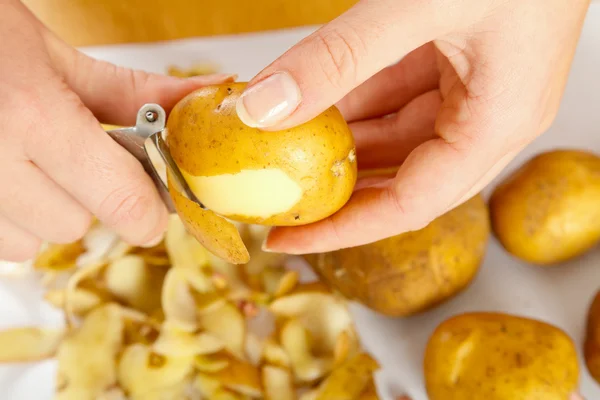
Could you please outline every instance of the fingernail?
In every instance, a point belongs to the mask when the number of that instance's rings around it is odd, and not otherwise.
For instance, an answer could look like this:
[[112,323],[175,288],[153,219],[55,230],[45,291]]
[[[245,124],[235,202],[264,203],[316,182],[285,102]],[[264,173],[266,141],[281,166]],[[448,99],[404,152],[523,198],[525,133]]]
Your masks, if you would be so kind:
[[250,87],[246,89],[242,95],[238,100],[236,107],[238,116],[245,124],[251,127],[261,128],[272,126],[284,120],[291,115],[300,103],[301,99],[301,93],[299,88],[292,76],[285,72],[278,72]]
[[262,251],[265,252],[272,253],[272,251],[268,246],[268,236],[263,242],[261,248]]
[[155,238],[140,246],[140,247],[147,248],[151,248],[157,246],[162,241],[164,237],[164,233],[162,233],[156,237]]

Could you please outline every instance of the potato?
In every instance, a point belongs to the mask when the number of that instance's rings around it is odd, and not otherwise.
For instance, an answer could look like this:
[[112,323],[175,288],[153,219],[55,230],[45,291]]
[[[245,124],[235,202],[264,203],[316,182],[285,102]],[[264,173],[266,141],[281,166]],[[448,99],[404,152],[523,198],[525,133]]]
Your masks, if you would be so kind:
[[584,345],[584,356],[586,365],[591,376],[600,384],[600,290],[596,295],[588,311],[587,330]]
[[170,195],[173,201],[174,206],[187,231],[195,237],[195,239],[214,255],[230,263],[237,264],[246,264],[250,259],[250,255],[235,225],[209,210],[202,209],[198,204],[190,200],[179,192],[176,186],[172,184],[172,179],[171,174],[168,174],[168,183]]
[[241,82],[204,87],[183,98],[172,110],[167,123],[167,139],[171,153],[192,191],[205,206],[217,214],[240,222],[273,226],[290,226],[306,224],[326,218],[341,208],[351,196],[357,175],[354,139],[340,112],[334,106],[300,127],[276,132],[268,132],[246,126],[236,115],[236,102],[247,84]]
[[435,220],[426,227],[418,231],[409,232],[374,243],[323,254],[309,255],[305,258],[322,278],[349,298],[356,300],[381,313],[391,316],[406,316],[423,311],[453,296],[465,288],[475,276],[484,255],[489,235],[489,222],[487,208],[481,196],[477,195],[468,201]]
[[499,400],[566,400],[577,389],[579,376],[577,353],[572,340],[561,330],[551,325],[539,321],[498,313],[470,313],[453,317],[440,324],[430,338],[426,349],[424,361],[424,373],[427,392],[430,400],[469,400],[476,399]]
[[498,239],[507,251],[519,258],[534,264],[549,265],[568,260],[582,254],[594,246],[600,239],[600,158],[590,152],[570,150],[555,150],[538,155],[529,161],[496,188],[490,200],[492,228]]

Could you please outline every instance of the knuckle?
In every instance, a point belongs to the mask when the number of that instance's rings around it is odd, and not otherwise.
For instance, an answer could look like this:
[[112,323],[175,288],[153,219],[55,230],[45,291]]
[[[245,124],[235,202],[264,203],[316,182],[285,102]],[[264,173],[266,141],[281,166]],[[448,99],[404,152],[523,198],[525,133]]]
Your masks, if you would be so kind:
[[356,78],[359,56],[362,51],[362,45],[360,41],[356,39],[358,35],[349,33],[346,31],[342,32],[337,29],[330,28],[317,31],[314,37],[314,45],[316,48],[316,53],[319,57],[318,61],[325,77],[330,84],[335,87],[342,87],[348,81]]
[[132,115],[136,115],[139,105],[133,100],[145,97],[144,95],[147,90],[150,78],[150,74],[143,71],[126,68],[123,67],[113,66],[109,64],[111,68],[114,68],[114,73],[120,82],[127,82],[128,88],[128,92],[130,97],[126,103],[127,104],[132,104],[133,109],[131,111]]
[[110,227],[117,227],[124,224],[135,223],[142,221],[145,215],[150,211],[152,203],[152,196],[148,189],[143,185],[134,185],[117,189],[112,192],[102,201],[98,211],[98,216],[106,222]]

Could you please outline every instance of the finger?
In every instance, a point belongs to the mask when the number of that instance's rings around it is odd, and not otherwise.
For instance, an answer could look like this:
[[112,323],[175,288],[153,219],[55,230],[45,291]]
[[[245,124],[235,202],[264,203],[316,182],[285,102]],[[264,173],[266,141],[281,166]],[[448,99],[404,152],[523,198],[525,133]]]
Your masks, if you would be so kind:
[[441,98],[438,90],[433,90],[416,98],[395,114],[387,117],[357,122],[350,125],[356,142],[358,167],[362,169],[369,168],[382,168],[400,165],[410,153],[414,149],[422,143],[435,137],[435,119],[441,104]]
[[456,201],[445,209],[444,213],[453,209],[482,191],[489,182],[494,178],[517,156],[526,146],[521,146],[509,152],[505,155],[488,170],[485,173],[473,186],[472,188]]
[[[405,232],[420,229],[458,200],[470,189],[479,178],[478,172],[487,161],[479,159],[470,152],[458,151],[441,139],[434,139],[423,144],[413,151],[402,166],[393,180],[387,181],[356,191],[348,203],[339,212],[324,220],[313,224],[294,228],[274,228],[268,238],[266,248],[271,251],[293,254],[318,253],[366,244]],[[472,149],[476,152],[482,149]]]
[[[272,130],[288,128],[312,119],[378,72],[419,47],[466,24],[487,7],[486,2],[461,1],[468,4],[458,5],[454,2],[420,2],[396,0],[367,1],[363,0],[342,15],[303,40],[266,68],[252,80],[237,105],[238,115],[247,125]],[[460,13],[453,12],[460,9]]]
[[[285,228],[276,228],[272,230],[266,244],[268,250],[296,254],[323,252],[366,244],[405,232],[420,229],[463,198],[502,157],[509,152],[506,136],[495,134],[502,127],[519,133],[515,126],[505,124],[501,121],[490,122],[488,116],[496,112],[497,105],[487,102],[484,107],[468,96],[466,87],[455,87],[449,94],[439,114],[436,127],[439,137],[425,142],[412,151],[400,168],[394,179],[355,192],[347,205],[334,215],[322,221],[295,229]],[[478,118],[472,118],[466,121],[460,120],[467,110],[477,112]]]
[[25,151],[27,156],[55,182],[106,225],[121,235],[123,239],[134,245],[144,245],[159,241],[165,229],[168,215],[159,195],[150,178],[144,171],[141,164],[108,136],[91,113],[80,101],[78,97],[59,81],[53,81],[41,89],[48,99],[61,98],[60,102],[47,103],[42,100],[32,112],[32,125],[25,140]]
[[44,240],[55,243],[70,243],[82,237],[87,231],[91,222],[91,215],[75,200],[34,165],[27,161],[16,162],[10,169],[0,168],[0,181],[4,184],[4,189],[0,195],[0,212],[14,224]]
[[119,125],[126,125],[134,123],[139,108],[145,103],[158,103],[168,112],[180,100],[186,95],[203,86],[235,81],[236,75],[232,74],[220,74],[192,77],[187,79],[147,73],[143,71],[119,67],[113,64],[93,59],[72,48],[51,34],[48,41],[60,72],[71,89],[78,94],[84,104],[91,110],[101,122]]
[[35,256],[41,245],[41,240],[30,233],[22,229],[8,220],[5,216],[0,215],[0,260],[15,262],[21,262],[29,260]]
[[436,50],[431,42],[410,53],[399,62],[384,69],[359,86],[343,98],[337,105],[346,120],[350,122],[379,117],[395,112],[420,95],[437,88],[439,79],[439,73],[436,61]]

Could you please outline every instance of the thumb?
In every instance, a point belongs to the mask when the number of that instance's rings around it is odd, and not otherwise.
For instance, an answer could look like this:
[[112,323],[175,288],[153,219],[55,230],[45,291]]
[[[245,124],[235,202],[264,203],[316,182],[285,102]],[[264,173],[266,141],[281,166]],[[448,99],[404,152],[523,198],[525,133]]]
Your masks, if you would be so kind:
[[48,48],[58,72],[62,75],[70,89],[77,94],[85,106],[91,110],[100,122],[121,125],[133,124],[139,109],[144,103],[158,103],[168,112],[184,96],[201,87],[208,85],[235,81],[236,75],[230,74],[219,74],[193,77],[185,79],[120,67],[110,63],[97,60],[89,57],[69,46],[53,35],[47,40]]
[[[348,93],[376,73],[422,45],[442,36],[456,28],[459,16],[461,20],[468,20],[477,7],[461,7],[456,1],[440,0],[414,1],[410,0],[362,0],[351,9],[300,42],[261,72],[252,80],[238,102],[237,109],[240,119],[249,126],[272,130],[285,129],[310,120],[337,102]],[[487,3],[459,0],[458,3]],[[452,8],[448,10],[447,3],[452,3]],[[460,8],[460,14],[451,11]]]

